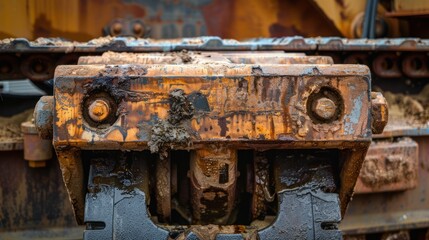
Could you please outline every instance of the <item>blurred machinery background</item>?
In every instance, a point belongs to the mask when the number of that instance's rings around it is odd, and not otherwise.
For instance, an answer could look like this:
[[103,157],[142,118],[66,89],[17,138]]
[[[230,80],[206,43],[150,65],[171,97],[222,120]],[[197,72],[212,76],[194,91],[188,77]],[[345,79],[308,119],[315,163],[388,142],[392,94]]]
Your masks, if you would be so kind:
[[[95,56],[107,51],[145,52],[134,48],[132,38],[170,39],[206,36],[214,36],[226,39],[261,41],[265,38],[280,46],[279,51],[331,56],[335,63],[348,63],[365,64],[371,68],[373,89],[383,92],[389,104],[389,124],[383,134],[378,135],[367,157],[355,190],[356,194],[340,227],[349,239],[429,239],[429,190],[426,185],[429,180],[429,62],[428,58],[429,42],[421,39],[429,38],[429,1],[421,0],[300,0],[102,0],[0,0],[0,76],[0,77],[0,172],[0,238],[19,239],[29,234],[43,238],[64,239],[80,238],[82,229],[76,225],[70,203],[61,176],[55,153],[52,160],[40,165],[24,161],[24,143],[22,134],[34,134],[32,127],[21,127],[21,123],[31,120],[34,106],[41,95],[52,94],[52,79],[55,67],[64,64],[75,64],[80,56]],[[121,41],[111,37],[126,37],[121,44],[115,44]],[[51,159],[50,155],[41,158]]]

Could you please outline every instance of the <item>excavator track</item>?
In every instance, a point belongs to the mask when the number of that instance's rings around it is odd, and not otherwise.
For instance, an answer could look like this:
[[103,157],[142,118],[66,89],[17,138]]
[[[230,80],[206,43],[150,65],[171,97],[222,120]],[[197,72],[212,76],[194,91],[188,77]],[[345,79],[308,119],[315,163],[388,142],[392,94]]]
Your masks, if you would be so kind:
[[299,52],[311,55],[327,55],[332,57],[335,63],[356,64],[364,64],[369,66],[377,78],[398,78],[405,77],[415,79],[425,78],[429,77],[429,69],[428,63],[429,40],[414,38],[386,39],[346,39],[334,37],[306,38],[296,37],[251,39],[247,41],[239,41],[214,37],[204,37],[167,40],[141,39],[121,37],[106,37],[89,41],[84,43],[67,41],[59,39],[40,38],[34,41],[19,38],[15,39],[7,39],[0,41],[0,79],[21,79],[25,77],[35,81],[52,80],[56,66],[66,64],[76,64],[79,56],[98,55],[108,51],[121,52],[170,52],[186,50],[191,51],[270,51]]
[[344,215],[373,133],[381,133],[387,122],[386,104],[382,95],[371,91],[371,76],[367,66],[348,64],[334,64],[330,56],[307,56],[302,53],[286,53],[282,51],[195,51],[191,46],[178,52],[127,53],[105,53],[100,56],[86,56],[80,58],[77,65],[63,65],[56,68],[54,82],[54,96],[42,98],[36,107],[35,126],[45,138],[52,138],[64,179],[78,223],[87,225],[83,239],[341,239],[342,235],[337,226]]
[[[41,82],[55,78],[54,95],[57,106],[48,111],[42,103],[36,107],[54,116],[50,121],[35,119],[40,132],[48,138],[53,137],[64,179],[79,223],[86,224],[84,239],[283,239],[338,239],[342,236],[336,225],[342,218],[357,180],[357,193],[410,189],[417,185],[416,163],[411,164],[412,180],[400,188],[396,182],[388,186],[364,185],[378,180],[357,177],[361,166],[367,167],[363,161],[371,139],[370,134],[334,139],[329,133],[341,130],[345,134],[354,135],[357,128],[325,127],[332,122],[326,110],[318,113],[312,102],[322,97],[329,99],[322,104],[340,103],[340,110],[358,104],[341,102],[356,99],[373,111],[359,113],[369,125],[361,125],[360,130],[375,133],[376,143],[394,137],[394,144],[402,143],[402,136],[425,136],[426,123],[393,116],[383,133],[387,120],[387,105],[380,93],[370,93],[371,85],[378,91],[394,91],[405,86],[409,93],[418,93],[427,85],[429,40],[415,39],[358,39],[293,37],[239,41],[210,37],[164,40],[106,37],[83,43],[52,39],[39,39],[33,42],[23,39],[7,39],[0,42],[0,80],[28,78],[34,82]],[[349,75],[367,80],[368,89],[351,90],[346,93],[328,87],[316,90],[301,88],[304,84],[289,87],[275,77],[295,79],[339,77],[347,80]],[[275,102],[286,93],[302,97],[300,91],[310,91],[311,97],[302,99],[303,103],[295,103],[280,110],[269,107],[252,112],[244,102],[249,96],[250,83],[254,84],[258,98],[265,104]],[[211,92],[197,92],[208,85],[207,80],[218,80],[222,76],[227,79],[210,93],[227,99],[220,112],[211,112],[214,100],[203,98]],[[98,100],[96,107],[110,106],[115,115],[98,122],[86,111]],[[158,99],[158,108],[137,105],[151,99]],[[165,139],[162,133],[171,131],[184,138]],[[241,126],[233,133],[234,124],[243,124],[253,134],[245,135]],[[407,142],[403,152],[416,151],[415,142]],[[292,117],[279,128],[282,114]],[[355,226],[346,225],[347,233],[357,234]],[[144,113],[154,118],[136,123],[135,118],[144,118]],[[217,127],[200,123],[201,119],[210,119]],[[237,114],[250,114],[253,118],[233,118]],[[421,108],[418,102],[409,99],[408,104]],[[364,70],[354,64],[367,65],[371,71]],[[282,69],[296,69],[281,76]],[[344,116],[342,110],[332,116]],[[244,216],[248,222],[236,221]],[[225,115],[224,109],[235,110]],[[359,91],[368,95],[357,97]],[[278,135],[282,131],[294,134]],[[321,164],[309,164],[308,159]],[[235,81],[244,76],[246,81]],[[154,119],[163,119],[160,125]],[[52,97],[44,102],[54,102]],[[313,125],[306,125],[310,118]],[[311,213],[302,218],[303,212]],[[371,157],[377,165],[377,157]]]

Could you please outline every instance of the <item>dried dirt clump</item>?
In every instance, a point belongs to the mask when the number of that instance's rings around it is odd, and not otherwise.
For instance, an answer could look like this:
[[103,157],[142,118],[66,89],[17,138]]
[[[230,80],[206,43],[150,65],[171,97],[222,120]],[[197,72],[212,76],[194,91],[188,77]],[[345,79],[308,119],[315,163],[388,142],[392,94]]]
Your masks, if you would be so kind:
[[169,97],[170,110],[168,112],[168,118],[164,120],[160,120],[152,127],[151,132],[150,140],[148,143],[149,148],[152,153],[160,153],[162,157],[166,157],[167,153],[167,150],[172,148],[176,145],[182,145],[189,146],[191,143],[191,136],[186,126],[189,119],[191,119],[194,113],[194,107],[188,100],[183,90],[179,89],[175,89],[170,92]]
[[24,122],[28,121],[32,119],[33,109],[30,109],[10,117],[0,117],[0,142],[7,142],[22,141],[21,128],[21,123]]
[[181,58],[182,62],[186,64],[187,63],[188,63],[192,62],[193,58],[191,56],[188,52],[188,51],[184,49],[185,50],[180,51],[178,54],[179,57]]
[[389,115],[389,125],[400,125],[404,124],[411,125],[418,125],[420,126],[429,124],[429,84],[427,84],[422,90],[419,94],[412,95],[408,95],[400,93],[396,93],[386,92],[383,93],[388,103]]

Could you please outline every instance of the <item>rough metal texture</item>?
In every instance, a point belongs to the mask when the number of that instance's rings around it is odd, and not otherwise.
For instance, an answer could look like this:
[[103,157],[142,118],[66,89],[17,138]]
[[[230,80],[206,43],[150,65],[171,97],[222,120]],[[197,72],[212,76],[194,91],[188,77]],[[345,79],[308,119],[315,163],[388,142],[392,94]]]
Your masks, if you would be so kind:
[[54,98],[51,96],[44,96],[40,98],[35,107],[34,113],[33,115],[35,127],[36,127],[40,137],[43,139],[52,139],[53,133],[53,116],[54,102]]
[[357,193],[384,192],[387,191],[397,191],[411,189],[417,187],[418,177],[418,146],[416,142],[408,138],[395,142],[382,141],[378,142],[373,142],[369,149],[362,168],[360,175],[356,184],[355,191]]
[[[330,239],[341,237],[335,225],[341,218],[353,193],[353,188],[372,135],[372,127],[371,110],[376,114],[377,109],[372,109],[369,69],[359,65],[298,64],[290,63],[333,63],[330,57],[307,57],[300,54],[270,53],[195,52],[183,51],[178,53],[154,54],[107,53],[101,57],[81,58],[81,64],[121,64],[61,66],[56,69],[54,92],[55,103],[53,111],[53,139],[63,176],[78,222],[87,224],[86,238],[92,238],[91,234],[112,234],[116,236],[137,236],[144,226],[124,228],[114,224],[126,221],[140,221],[155,235],[167,233],[150,221],[145,205],[149,204],[149,198],[154,196],[155,203],[150,208],[156,212],[156,222],[169,224],[174,211],[193,224],[234,224],[237,213],[235,207],[240,200],[239,177],[242,173],[251,184],[246,186],[255,197],[249,199],[250,219],[265,218],[268,203],[278,200],[277,219],[258,235],[264,239],[281,238],[286,228],[291,237]],[[173,230],[163,225],[185,239],[201,238],[210,239],[219,234],[228,239],[246,237],[253,240],[258,234],[251,224],[238,231],[228,227],[214,226],[209,228],[193,226],[187,230]],[[174,201],[180,184],[177,173],[178,158],[172,159],[173,150],[191,150],[187,173],[190,196],[186,199],[190,208],[183,208]],[[117,157],[109,155],[119,154],[118,150],[130,152],[131,155],[141,151],[154,153],[158,158],[153,167],[155,171],[150,190],[146,174],[137,171],[125,154]],[[334,154],[330,158],[309,158],[309,152],[304,156],[291,156],[299,162],[289,160],[290,155],[279,154],[273,159],[263,151],[275,149],[310,149],[323,148]],[[248,173],[238,171],[239,165],[237,150],[259,151],[252,163],[254,169]],[[335,105],[329,118],[321,117],[314,107],[322,98]],[[109,107],[101,119],[94,115],[93,102],[102,101]],[[272,170],[276,179],[274,189],[269,181]],[[90,162],[90,154],[106,153]],[[313,213],[301,216],[304,208]],[[140,206],[138,211],[131,213],[136,203]],[[99,213],[100,206],[111,210]],[[87,191],[84,183],[89,177]],[[271,170],[270,162],[275,165]]]
[[96,39],[84,43],[80,42],[72,42],[59,39],[39,39],[33,42],[23,38],[9,39],[5,39],[0,42],[0,52],[7,52],[97,52],[103,52],[107,50],[125,52],[141,52],[150,51],[154,52],[179,51],[183,49],[192,50],[211,50],[215,51],[240,50],[283,50],[304,51],[315,50],[330,51],[335,50],[340,51],[372,51],[376,50],[381,51],[421,51],[429,49],[429,41],[426,39],[412,38],[380,39],[376,40],[368,39],[349,39],[334,37],[305,38],[296,36],[297,37],[269,38],[259,38],[246,41],[238,41],[230,39],[222,39],[218,37],[209,37],[187,38],[168,40],[163,40],[120,37],[109,37]]
[[29,161],[29,167],[46,167],[46,161],[52,159],[52,144],[50,140],[41,139],[33,122],[29,121],[21,124],[21,130],[23,134],[24,150],[24,159]]
[[382,133],[384,129],[388,122],[388,108],[386,100],[381,93],[377,92],[372,92],[371,95],[371,111],[372,123],[371,129],[374,134],[378,134]]
[[[368,69],[364,66],[348,65],[295,65],[291,67],[284,65],[170,65],[74,66],[62,66],[57,69],[55,82],[54,141],[66,184],[79,220],[83,214],[83,175],[79,153],[68,148],[85,149],[118,149],[139,150],[147,148],[153,134],[155,123],[167,119],[170,110],[169,97],[171,90],[181,89],[195,108],[193,116],[181,124],[191,138],[193,148],[203,147],[210,142],[223,142],[231,146],[245,148],[306,148],[311,147],[364,149],[348,153],[342,169],[340,196],[343,213],[352,194],[353,186],[371,136],[369,112],[370,106],[369,81]],[[315,122],[307,112],[306,99],[323,87],[337,92],[343,96],[343,105],[341,118],[329,124]],[[114,122],[101,128],[93,128],[81,113],[84,99],[99,91],[107,92],[118,105]],[[189,149],[189,144],[169,144],[169,147]]]
[[[279,200],[280,204],[278,217],[274,223],[269,227],[259,232],[260,239],[341,239],[341,232],[335,229],[325,228],[324,223],[335,223],[340,221],[341,219],[340,211],[338,207],[339,203],[338,195],[334,193],[328,194],[319,190],[301,189],[289,190],[279,194]],[[309,214],[311,212],[313,216],[312,218],[305,217],[305,213]]]
[[254,155],[254,159],[253,168],[254,174],[253,178],[252,201],[251,209],[252,213],[252,217],[255,219],[263,218],[266,213],[266,202],[274,199],[267,199],[267,195],[270,183],[270,175],[268,159],[263,152],[256,151]]
[[0,117],[0,151],[4,151],[21,150],[23,149],[23,140],[21,130],[21,123],[28,121],[30,121],[32,117],[33,109],[29,109],[13,116],[7,117]]
[[429,228],[429,212],[428,207],[429,194],[427,180],[429,176],[429,163],[427,160],[429,156],[429,142],[427,136],[417,136],[412,138],[418,145],[418,164],[417,183],[416,187],[405,191],[396,191],[380,193],[364,194],[355,194],[353,197],[353,204],[350,204],[345,217],[341,223],[340,228],[346,235],[375,233],[380,232],[396,231],[404,229],[408,229]]
[[426,85],[418,91],[412,94],[388,92],[384,91],[383,95],[388,103],[388,123],[384,129],[383,133],[375,135],[376,138],[387,138],[409,136],[425,136],[429,135],[429,106],[429,85]]
[[[84,239],[211,239],[246,239],[250,240],[263,239],[341,239],[341,234],[334,225],[341,220],[339,198],[337,193],[321,190],[317,182],[323,177],[329,187],[333,182],[333,175],[329,173],[330,163],[321,163],[309,170],[317,174],[305,177],[309,181],[301,185],[295,185],[294,189],[283,189],[278,192],[278,217],[269,227],[259,230],[255,227],[238,225],[232,226],[207,225],[177,226],[155,225],[150,218],[146,205],[148,204],[146,192],[141,186],[147,186],[147,179],[141,180],[144,175],[144,164],[147,160],[141,154],[130,161],[117,160],[113,157],[93,158],[91,163],[88,186],[89,192],[86,196],[85,222],[88,224],[84,234]],[[133,166],[133,174],[118,174],[123,172],[117,170],[117,165],[128,164],[128,168]],[[285,169],[276,176],[280,181],[290,178],[290,169]],[[311,165],[315,160],[311,158],[303,159],[295,158],[294,164],[299,167],[301,160]],[[276,160],[280,166],[288,161],[287,155],[281,153]],[[140,187],[136,186],[137,181]],[[307,169],[304,164],[303,169]]]
[[295,53],[285,53],[281,51],[263,51],[253,52],[249,51],[223,52],[215,52],[199,51],[199,52],[183,50],[179,52],[153,53],[125,53],[107,52],[100,56],[86,56],[80,57],[78,63],[79,65],[102,64],[198,64],[218,62],[223,63],[259,64],[333,64],[332,58],[327,56],[307,56],[303,54]]
[[18,235],[18,237],[12,238],[2,235],[7,231],[15,232],[24,229],[67,228],[77,226],[74,217],[74,213],[72,209],[66,189],[63,182],[61,173],[58,162],[55,156],[52,161],[49,161],[46,167],[36,169],[28,167],[28,162],[24,160],[22,151],[2,151],[1,154],[0,183],[1,187],[0,194],[0,238],[5,239],[25,239],[29,236]]
[[[252,140],[265,141],[276,140],[306,145],[302,140],[325,140],[327,145],[337,145],[340,141],[355,140],[368,141],[371,133],[368,115],[370,106],[368,69],[364,66],[348,65],[298,65],[291,67],[279,65],[214,65],[162,66],[151,65],[147,66],[132,65],[112,66],[62,66],[57,69],[55,94],[56,102],[54,117],[54,144],[58,146],[62,145],[95,148],[99,145],[104,147],[108,145],[112,148],[142,148],[150,138],[152,129],[151,125],[159,119],[166,119],[170,108],[168,102],[170,91],[176,89],[182,89],[196,108],[193,117],[185,122],[195,144],[211,139],[227,141],[231,143]],[[111,95],[118,104],[115,121],[105,129],[95,129],[87,125],[87,120],[79,114],[84,111],[81,103],[93,91],[104,91]],[[306,108],[306,101],[309,96],[324,88],[338,91],[343,97],[343,106],[341,119],[327,125],[314,122]],[[243,122],[242,126],[234,121]]]
[[[32,42],[21,38],[0,40],[0,70],[1,68],[0,79],[16,79],[29,78],[34,81],[38,81],[52,79],[54,75],[53,69],[58,65],[69,64],[76,64],[79,56],[99,54],[109,51],[120,52],[171,52],[175,55],[181,56],[176,52],[185,51],[202,51],[207,52],[220,51],[238,52],[243,51],[275,51],[308,53],[316,55],[331,55],[337,63],[357,63],[369,65],[378,78],[396,78],[405,76],[418,79],[429,77],[429,72],[426,66],[426,57],[420,53],[429,50],[429,40],[414,38],[380,39],[376,40],[360,39],[345,39],[334,37],[308,38],[298,37],[270,38],[262,38],[239,41],[228,39],[222,39],[218,37],[205,37],[162,40],[120,37],[104,37],[83,43],[66,41],[59,39],[40,38]],[[262,58],[256,62],[248,58],[235,57],[230,55],[229,60],[235,63],[298,63],[304,62],[311,63],[324,63],[323,57],[308,57],[309,61],[302,61],[299,57],[293,60],[270,56],[265,59]],[[193,59],[185,54],[182,60],[176,60],[170,56],[160,54],[156,54],[153,58],[142,63],[164,61],[161,63],[190,63]],[[123,57],[115,57],[110,60],[114,65],[116,61],[122,62]],[[94,57],[94,61],[103,62],[106,56],[101,57]],[[123,54],[134,59],[140,64],[139,57],[134,58],[131,54]],[[88,62],[84,56],[82,63]],[[26,53],[18,55],[14,53]],[[201,59],[201,63],[207,60]],[[222,56],[227,57],[228,54]]]
[[145,162],[144,158],[137,161],[132,161],[132,168],[133,173],[125,171],[123,175],[117,175],[117,171],[115,170],[118,166],[128,170],[131,166],[122,166],[128,164],[122,161],[116,162],[115,160],[105,157],[101,159],[94,159],[90,169],[88,186],[89,192],[86,196],[85,223],[87,224],[87,228],[84,233],[84,239],[131,239],[163,239],[167,239],[168,235],[167,231],[156,226],[150,219],[146,207],[148,200],[144,193],[145,189],[148,184],[147,174],[142,166]]
[[236,150],[214,145],[202,150],[194,151],[191,156],[190,169],[190,177],[192,186],[191,191],[194,224],[219,224],[224,225],[230,223],[229,219],[235,205],[236,189],[238,173],[237,170],[237,154]]

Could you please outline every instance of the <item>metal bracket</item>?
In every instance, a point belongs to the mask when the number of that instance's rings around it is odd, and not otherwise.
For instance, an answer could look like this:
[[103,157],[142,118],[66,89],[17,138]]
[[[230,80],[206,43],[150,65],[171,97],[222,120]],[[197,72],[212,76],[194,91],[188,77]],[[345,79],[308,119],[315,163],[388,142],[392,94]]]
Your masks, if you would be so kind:
[[[145,193],[136,187],[132,191],[116,186],[97,184],[97,192],[87,193],[86,197],[85,220],[87,227],[84,233],[84,240],[95,239],[170,239],[175,235],[174,239],[200,239],[197,233],[193,232],[192,228],[182,227],[183,231],[174,233],[156,225],[151,219],[147,210]],[[279,207],[277,218],[273,224],[255,234],[246,235],[253,239],[342,239],[341,233],[334,225],[341,220],[339,198],[337,193],[326,193],[318,189],[312,189],[305,186],[297,189],[278,191]],[[108,167],[98,166],[93,164],[90,169],[89,188],[95,188],[93,177],[106,174],[102,171],[108,171]],[[224,233],[220,231],[213,234],[217,240],[245,239],[242,233]]]

